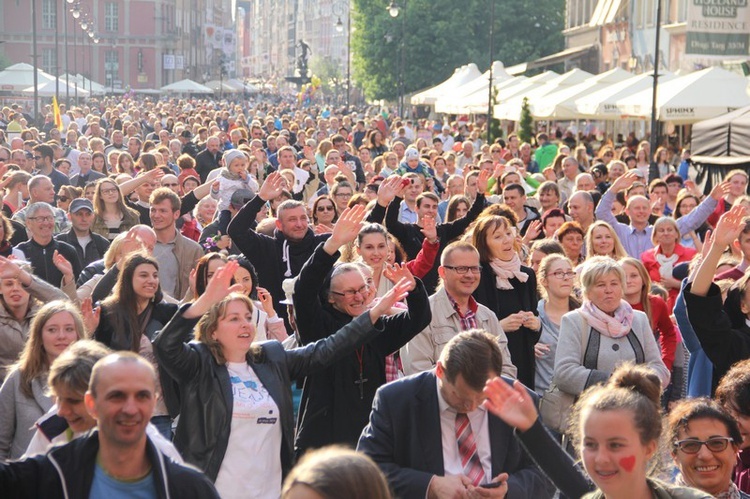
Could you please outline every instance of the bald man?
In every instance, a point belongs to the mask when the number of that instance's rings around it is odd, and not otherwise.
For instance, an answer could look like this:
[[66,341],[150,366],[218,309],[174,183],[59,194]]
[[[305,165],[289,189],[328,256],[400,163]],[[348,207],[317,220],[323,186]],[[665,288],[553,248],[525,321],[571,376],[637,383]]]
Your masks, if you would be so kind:
[[9,497],[42,497],[49,498],[86,497],[215,498],[219,497],[212,483],[198,471],[165,458],[145,433],[156,403],[156,374],[150,363],[133,352],[119,352],[104,357],[95,364],[84,400],[87,411],[97,422],[97,430],[66,445],[54,448],[46,455],[0,465],[0,489]]

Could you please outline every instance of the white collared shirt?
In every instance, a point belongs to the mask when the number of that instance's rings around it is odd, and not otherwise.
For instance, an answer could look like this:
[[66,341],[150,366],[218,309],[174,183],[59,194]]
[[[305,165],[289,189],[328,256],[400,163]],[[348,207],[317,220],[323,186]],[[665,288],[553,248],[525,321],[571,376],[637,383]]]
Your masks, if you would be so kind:
[[[436,386],[438,398],[440,417],[444,471],[444,476],[464,474],[457,442],[455,427],[457,411],[449,406],[440,392],[440,380],[436,379]],[[477,409],[467,414],[477,446],[477,450],[484,473],[483,483],[489,483],[492,479],[491,453],[488,422],[488,410],[481,404]]]

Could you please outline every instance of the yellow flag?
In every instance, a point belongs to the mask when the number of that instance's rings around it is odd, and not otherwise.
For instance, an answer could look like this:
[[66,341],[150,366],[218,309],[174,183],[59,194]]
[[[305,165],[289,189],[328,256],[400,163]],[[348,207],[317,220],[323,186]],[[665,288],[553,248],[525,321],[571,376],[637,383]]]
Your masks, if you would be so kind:
[[63,126],[60,109],[57,100],[55,96],[53,96],[53,103],[54,121],[56,128],[61,131],[63,130]]

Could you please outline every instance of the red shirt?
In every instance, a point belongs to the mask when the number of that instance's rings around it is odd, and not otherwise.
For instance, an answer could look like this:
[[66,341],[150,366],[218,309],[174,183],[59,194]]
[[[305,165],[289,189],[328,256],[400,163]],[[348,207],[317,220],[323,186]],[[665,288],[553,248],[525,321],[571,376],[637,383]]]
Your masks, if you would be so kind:
[[[651,327],[660,344],[662,359],[668,369],[671,371],[675,357],[676,346],[677,342],[677,331],[670,317],[669,310],[666,303],[662,298],[653,295],[649,295],[649,300],[651,308]],[[634,310],[644,311],[643,307],[640,302],[636,304],[631,304]]]

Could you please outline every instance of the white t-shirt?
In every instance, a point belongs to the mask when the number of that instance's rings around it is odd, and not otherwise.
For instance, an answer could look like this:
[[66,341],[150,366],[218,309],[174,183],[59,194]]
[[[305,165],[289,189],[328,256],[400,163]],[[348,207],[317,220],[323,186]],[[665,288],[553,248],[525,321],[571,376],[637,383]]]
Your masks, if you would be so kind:
[[279,410],[277,405],[250,366],[245,363],[227,363],[233,395],[233,409],[230,436],[226,452],[215,483],[216,488],[223,499],[244,499],[251,496],[257,499],[278,499],[281,493],[282,473],[280,455],[280,450],[282,443],[282,434]]

